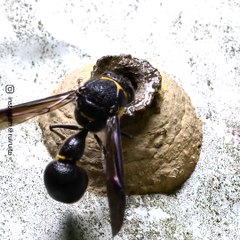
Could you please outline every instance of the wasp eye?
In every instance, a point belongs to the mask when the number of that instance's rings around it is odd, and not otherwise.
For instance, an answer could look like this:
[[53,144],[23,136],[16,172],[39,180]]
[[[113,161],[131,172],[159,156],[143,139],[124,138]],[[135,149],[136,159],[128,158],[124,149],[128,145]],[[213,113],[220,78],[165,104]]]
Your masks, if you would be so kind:
[[83,195],[86,190],[88,183],[88,176],[85,170],[74,163],[66,160],[64,161],[53,161],[48,164],[44,172],[44,183],[47,190],[50,196],[54,199],[61,202],[66,203],[72,203],[78,201]]

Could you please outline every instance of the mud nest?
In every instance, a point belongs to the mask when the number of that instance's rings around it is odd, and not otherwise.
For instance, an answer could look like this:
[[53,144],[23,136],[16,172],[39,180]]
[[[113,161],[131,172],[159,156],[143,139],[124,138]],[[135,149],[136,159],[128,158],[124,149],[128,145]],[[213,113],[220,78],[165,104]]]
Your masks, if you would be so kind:
[[[127,194],[169,193],[179,188],[189,177],[193,171],[199,158],[202,141],[202,122],[197,116],[189,98],[182,88],[169,76],[163,72],[160,73],[146,61],[133,58],[129,55],[121,55],[119,56],[107,56],[100,59],[94,66],[90,65],[79,69],[68,75],[54,92],[54,94],[60,93],[79,88],[79,83],[81,84],[92,76],[98,75],[106,71],[112,71],[127,74],[135,79],[135,84],[137,85],[136,100],[125,110],[125,114],[121,119],[121,127],[122,131],[132,135],[133,139],[122,137],[123,154],[124,162],[124,176]],[[79,163],[88,172],[89,178],[89,185],[88,190],[101,194],[106,192],[106,180],[102,165],[103,161],[102,153],[93,136],[89,134],[87,139],[85,153]],[[74,103],[70,103],[59,109],[39,117],[39,124],[42,130],[44,142],[51,155],[54,157],[64,140],[60,137],[49,130],[49,125],[54,124],[76,124],[73,114],[74,110]],[[66,138],[75,133],[70,130],[59,129],[59,132]]]

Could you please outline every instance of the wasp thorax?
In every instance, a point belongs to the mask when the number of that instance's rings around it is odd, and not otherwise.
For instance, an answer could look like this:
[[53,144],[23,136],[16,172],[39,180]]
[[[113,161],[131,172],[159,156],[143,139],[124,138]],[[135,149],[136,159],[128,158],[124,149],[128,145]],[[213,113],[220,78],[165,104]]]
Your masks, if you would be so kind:
[[105,127],[107,119],[117,114],[121,114],[124,107],[126,107],[134,98],[134,90],[131,84],[131,82],[127,82],[127,79],[120,75],[115,74],[110,72],[108,72],[98,76],[94,77],[84,83],[84,84],[77,92],[77,102],[75,110],[75,116],[78,123],[82,126],[90,131],[95,132],[99,131]]

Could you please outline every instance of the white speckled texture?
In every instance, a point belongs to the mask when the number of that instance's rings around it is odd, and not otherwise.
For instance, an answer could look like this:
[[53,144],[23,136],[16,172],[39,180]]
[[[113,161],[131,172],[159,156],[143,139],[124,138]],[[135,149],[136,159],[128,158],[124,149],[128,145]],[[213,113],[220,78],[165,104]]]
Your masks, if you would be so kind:
[[[48,96],[66,73],[108,54],[129,53],[139,58],[144,58],[173,76],[183,87],[191,98],[193,103],[204,122],[204,139],[201,157],[194,173],[179,191],[171,195],[132,196],[128,198],[125,224],[116,239],[162,239],[166,240],[197,239],[240,239],[240,95],[240,25],[239,21],[240,3],[236,0],[201,0],[196,1],[184,0],[180,1],[166,0],[159,1],[135,0],[122,1],[64,0],[38,0],[34,1],[20,0],[1,0],[0,8],[0,108],[5,108],[10,101],[14,104]],[[71,206],[61,204],[50,199],[43,185],[42,176],[46,164],[51,160],[42,142],[40,130],[35,120],[13,128],[12,156],[7,154],[11,141],[8,137],[8,130],[0,131],[0,239],[23,240],[50,240],[111,239],[107,202],[106,198],[87,193],[81,201]],[[9,95],[5,92],[6,84],[14,84],[15,92]]]

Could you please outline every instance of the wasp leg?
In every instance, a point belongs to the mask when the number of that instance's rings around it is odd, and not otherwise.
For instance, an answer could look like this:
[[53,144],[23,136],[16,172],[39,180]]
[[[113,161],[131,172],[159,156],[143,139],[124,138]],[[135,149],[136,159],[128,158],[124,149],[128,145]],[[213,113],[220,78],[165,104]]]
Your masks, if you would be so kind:
[[79,131],[83,129],[83,128],[80,127],[76,125],[64,124],[53,124],[55,125],[50,125],[49,128],[51,131],[55,128],[60,128],[72,130],[77,130]]
[[129,139],[134,139],[134,136],[133,135],[123,131],[119,132],[121,133],[121,136],[123,136]]
[[102,142],[102,140],[95,134],[94,133],[94,137],[99,146],[102,150],[104,154],[106,153],[106,149]]
[[53,132],[63,140],[67,139],[66,138],[66,136],[65,136],[59,132],[54,129],[59,128],[72,130],[76,130],[79,131],[83,129],[76,125],[64,124],[53,124],[55,125],[50,125],[49,127],[50,131],[52,131]]

